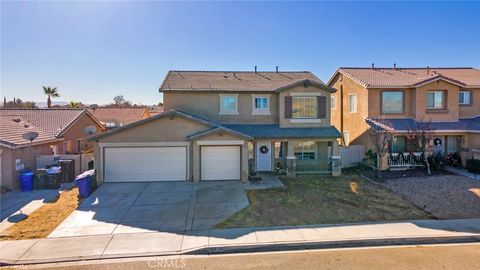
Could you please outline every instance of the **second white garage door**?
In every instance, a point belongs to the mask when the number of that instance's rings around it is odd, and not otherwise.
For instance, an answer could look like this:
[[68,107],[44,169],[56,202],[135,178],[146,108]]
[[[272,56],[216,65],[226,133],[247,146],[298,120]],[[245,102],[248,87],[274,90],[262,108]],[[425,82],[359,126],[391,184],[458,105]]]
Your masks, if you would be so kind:
[[130,182],[153,181],[185,181],[187,177],[187,147],[109,147],[104,149],[104,157],[105,182]]
[[240,180],[240,166],[241,162],[240,155],[240,146],[201,146],[201,180]]

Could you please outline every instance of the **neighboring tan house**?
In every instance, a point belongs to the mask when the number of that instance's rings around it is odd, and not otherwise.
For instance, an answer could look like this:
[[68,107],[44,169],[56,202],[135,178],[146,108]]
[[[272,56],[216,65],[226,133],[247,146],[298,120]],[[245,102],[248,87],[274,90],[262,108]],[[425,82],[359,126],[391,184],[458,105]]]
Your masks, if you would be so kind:
[[[79,153],[80,149],[85,151],[92,148],[92,143],[84,141],[89,135],[84,133],[85,127],[94,126],[97,134],[103,131],[103,126],[89,113],[83,109],[0,109],[0,152],[1,158],[0,185],[15,190],[18,186],[18,176],[20,171],[24,169],[36,170],[36,155],[50,155],[75,154]],[[38,137],[31,142],[23,138],[23,135],[29,132],[34,132],[38,133]]]
[[346,145],[353,144],[361,144],[366,145],[367,149],[372,149],[372,143],[368,133],[369,127],[378,127],[379,121],[374,119],[384,119],[390,124],[397,135],[394,142],[390,146],[390,152],[395,153],[416,151],[409,148],[409,143],[405,136],[406,132],[420,122],[432,121],[431,125],[435,130],[435,151],[443,154],[454,153],[460,153],[464,161],[480,152],[480,70],[472,68],[399,68],[395,66],[391,68],[372,68],[339,68],[329,80],[328,85],[338,90],[331,98],[332,105],[331,109],[332,123],[343,133],[343,140]]
[[337,142],[341,135],[337,129],[330,125],[330,94],[336,90],[327,86],[311,72],[248,72],[170,71],[167,75],[159,90],[164,96],[164,113],[88,138],[98,143],[95,152],[95,167],[99,170],[98,179],[105,182],[156,181],[178,180],[183,181],[218,180],[236,180],[247,181],[250,174],[254,172],[272,172],[279,166],[287,170],[288,174],[293,176],[297,173],[331,173],[330,158],[335,158],[334,173],[339,174],[339,150]]
[[93,109],[88,109],[90,113],[105,125],[106,129],[111,129],[119,127],[150,117],[149,108],[141,106],[137,107],[100,107]]

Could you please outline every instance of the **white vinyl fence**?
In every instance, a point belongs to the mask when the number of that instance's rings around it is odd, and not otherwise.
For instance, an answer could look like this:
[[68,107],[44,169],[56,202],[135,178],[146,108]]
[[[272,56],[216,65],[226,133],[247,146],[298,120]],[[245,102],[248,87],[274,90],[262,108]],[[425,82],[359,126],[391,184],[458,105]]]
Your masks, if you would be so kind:
[[82,154],[81,159],[79,154],[54,155],[37,155],[36,158],[36,167],[37,169],[41,168],[45,168],[45,166],[57,163],[58,160],[63,159],[70,159],[75,161],[75,175],[79,175],[80,173],[85,171],[88,170],[88,164],[92,159],[93,161],[93,153],[89,154]]
[[346,168],[355,166],[362,162],[365,156],[365,146],[363,145],[349,145],[351,146],[344,147],[340,147],[340,152],[342,164],[342,168]]

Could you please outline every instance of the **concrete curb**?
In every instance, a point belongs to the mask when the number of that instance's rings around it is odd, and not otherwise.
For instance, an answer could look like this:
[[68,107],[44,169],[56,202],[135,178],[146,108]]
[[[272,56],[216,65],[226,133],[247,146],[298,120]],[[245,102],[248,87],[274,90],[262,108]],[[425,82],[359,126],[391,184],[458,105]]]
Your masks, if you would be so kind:
[[159,252],[139,253],[112,255],[78,256],[66,258],[47,259],[37,260],[19,260],[15,261],[7,260],[1,260],[0,266],[10,266],[27,265],[84,261],[91,261],[109,259],[119,259],[143,257],[169,256],[176,255],[203,255],[226,254],[252,252],[264,252],[294,250],[324,249],[343,248],[352,248],[371,247],[411,245],[446,244],[475,243],[480,242],[480,234],[466,236],[446,236],[424,237],[385,238],[373,239],[350,239],[327,241],[305,241],[283,242],[256,244],[212,246],[190,250],[171,252]]

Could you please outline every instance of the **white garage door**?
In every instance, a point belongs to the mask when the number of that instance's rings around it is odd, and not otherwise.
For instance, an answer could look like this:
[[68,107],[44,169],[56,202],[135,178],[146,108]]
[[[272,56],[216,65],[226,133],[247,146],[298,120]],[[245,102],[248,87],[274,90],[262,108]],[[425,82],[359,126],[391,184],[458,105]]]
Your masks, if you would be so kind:
[[187,177],[187,147],[112,147],[104,148],[104,160],[105,182],[121,182],[154,181],[185,181]]
[[201,146],[201,180],[240,180],[240,146]]

